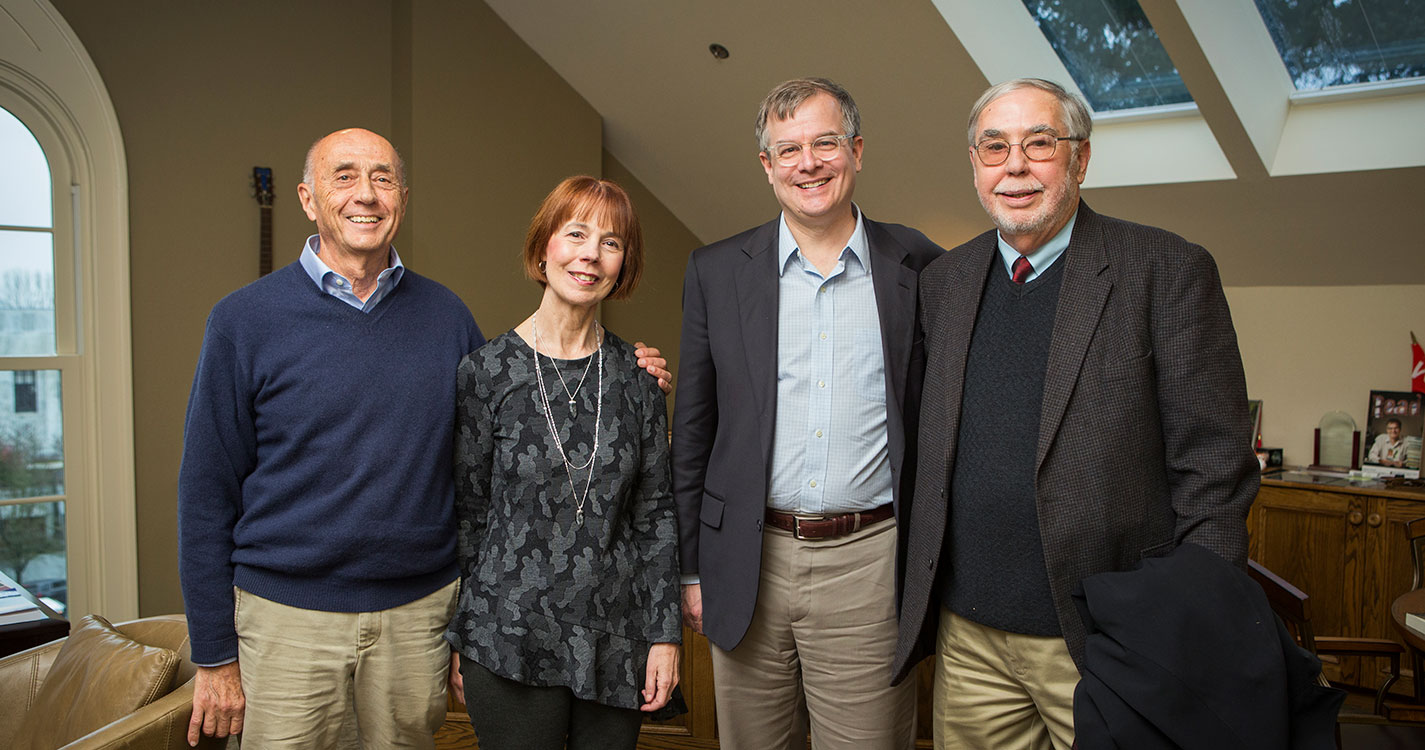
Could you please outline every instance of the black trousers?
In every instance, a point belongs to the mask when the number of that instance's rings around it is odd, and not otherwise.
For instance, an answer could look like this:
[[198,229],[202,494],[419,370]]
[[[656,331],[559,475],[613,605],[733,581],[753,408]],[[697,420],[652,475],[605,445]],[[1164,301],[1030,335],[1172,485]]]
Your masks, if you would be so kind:
[[567,746],[568,750],[634,750],[644,713],[633,709],[613,707],[575,697],[567,687],[528,686],[496,675],[471,659],[462,658],[460,662],[467,707],[481,750],[563,750]]

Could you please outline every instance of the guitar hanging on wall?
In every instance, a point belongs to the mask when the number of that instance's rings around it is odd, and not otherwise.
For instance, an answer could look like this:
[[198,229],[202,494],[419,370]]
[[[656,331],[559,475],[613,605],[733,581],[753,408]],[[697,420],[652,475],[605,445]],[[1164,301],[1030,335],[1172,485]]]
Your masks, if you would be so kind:
[[253,167],[254,193],[260,208],[260,231],[259,276],[264,276],[272,270],[272,207],[274,198],[271,167]]

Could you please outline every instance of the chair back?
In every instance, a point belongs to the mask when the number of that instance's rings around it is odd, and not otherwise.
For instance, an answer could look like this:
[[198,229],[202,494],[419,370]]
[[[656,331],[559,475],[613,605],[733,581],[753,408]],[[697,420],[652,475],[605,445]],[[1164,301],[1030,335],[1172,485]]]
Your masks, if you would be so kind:
[[1254,560],[1248,559],[1248,574],[1264,591],[1272,609],[1283,622],[1301,647],[1314,654],[1318,651],[1311,621],[1309,595],[1280,577]]
[[1415,590],[1425,587],[1425,516],[1406,523],[1406,535],[1410,545],[1413,573],[1411,590]]

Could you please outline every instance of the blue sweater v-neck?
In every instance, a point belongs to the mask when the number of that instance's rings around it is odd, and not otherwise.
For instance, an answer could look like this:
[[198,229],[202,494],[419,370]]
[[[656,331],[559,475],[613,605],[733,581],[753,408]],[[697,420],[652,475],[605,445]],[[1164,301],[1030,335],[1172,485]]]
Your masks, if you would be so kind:
[[215,306],[209,318],[187,412],[184,453],[179,478],[180,569],[195,663],[216,663],[237,656],[233,618],[233,585],[282,604],[309,609],[349,612],[375,611],[405,604],[433,592],[457,577],[451,465],[456,368],[462,357],[485,342],[466,306],[449,289],[407,270],[399,286],[368,314],[318,290],[296,262],[227,296]]

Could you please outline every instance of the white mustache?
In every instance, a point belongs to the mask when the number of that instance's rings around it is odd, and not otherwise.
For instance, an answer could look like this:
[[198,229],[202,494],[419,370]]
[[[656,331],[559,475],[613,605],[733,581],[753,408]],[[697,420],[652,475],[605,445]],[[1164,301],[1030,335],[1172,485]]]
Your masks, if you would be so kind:
[[1044,185],[1036,181],[1026,185],[1009,187],[1003,186],[996,186],[993,193],[996,194],[1019,193],[1033,191],[1045,191]]

